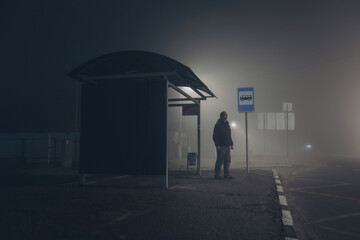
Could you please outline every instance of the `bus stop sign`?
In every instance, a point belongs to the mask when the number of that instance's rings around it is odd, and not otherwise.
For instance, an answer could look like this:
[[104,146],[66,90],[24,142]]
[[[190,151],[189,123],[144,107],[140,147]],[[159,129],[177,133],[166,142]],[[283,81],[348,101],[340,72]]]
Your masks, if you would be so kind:
[[252,87],[248,88],[238,88],[238,112],[254,112],[254,88]]

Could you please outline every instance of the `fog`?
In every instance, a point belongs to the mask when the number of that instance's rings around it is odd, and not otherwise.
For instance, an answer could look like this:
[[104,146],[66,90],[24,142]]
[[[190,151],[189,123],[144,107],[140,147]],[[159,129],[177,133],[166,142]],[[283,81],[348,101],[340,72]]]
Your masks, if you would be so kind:
[[[240,6],[222,9],[228,14],[215,10],[200,18],[198,24],[189,25],[187,29],[178,34],[179,38],[192,32],[192,41],[185,42],[179,58],[183,63],[188,64],[204,83],[214,92],[218,99],[209,99],[201,103],[201,158],[204,166],[212,166],[216,156],[214,144],[212,140],[212,131],[221,111],[227,111],[229,122],[235,122],[237,127],[232,127],[232,131],[235,148],[232,153],[232,166],[244,167],[245,155],[245,114],[237,111],[237,88],[246,87],[255,87],[255,112],[248,114],[249,144],[249,154],[250,164],[254,166],[267,166],[275,164],[286,164],[301,160],[329,157],[359,158],[360,150],[357,145],[360,139],[360,109],[358,109],[360,84],[359,77],[360,47],[358,43],[360,36],[360,30],[356,25],[360,20],[356,13],[360,5],[354,2],[336,3],[330,1],[307,5],[300,9],[289,9],[281,5],[264,8],[252,6],[253,14],[235,14],[247,12]],[[284,102],[291,102],[295,116],[295,130],[288,132],[288,142],[285,130],[258,130],[257,112],[283,112],[282,106]],[[184,126],[192,125],[192,131],[196,131],[196,123],[186,117],[180,118]],[[208,27],[202,28],[205,21],[209,21]],[[311,149],[306,149],[306,145],[311,145]],[[222,18],[216,16],[223,13]],[[203,42],[198,39],[207,39]]]
[[[356,1],[176,1],[109,1],[102,3],[88,0],[85,5],[79,1],[64,1],[57,3],[18,0],[11,3],[2,3],[2,23],[1,58],[2,72],[1,105],[4,112],[1,122],[2,131],[11,131],[39,126],[39,129],[67,129],[73,127],[75,93],[73,81],[64,76],[72,69],[85,61],[106,53],[125,50],[142,50],[156,52],[170,57],[190,67],[217,97],[201,102],[201,156],[204,166],[212,166],[215,160],[215,150],[212,138],[212,131],[221,111],[227,111],[229,121],[237,124],[231,129],[235,147],[232,153],[233,165],[243,166],[245,155],[244,113],[237,113],[237,87],[255,87],[255,112],[248,114],[249,126],[249,153],[251,163],[261,165],[289,162],[293,160],[314,157],[337,157],[360,158],[360,151],[357,145],[360,141],[359,75],[360,47],[360,3]],[[196,117],[182,117],[180,109],[172,108],[169,112],[169,151],[171,161],[183,165],[187,151],[197,151],[196,130]],[[288,156],[286,156],[286,130],[258,130],[257,112],[281,112],[284,101],[292,103],[295,120],[295,130],[288,132]],[[305,150],[306,144],[311,144],[312,150]]]
[[[249,146],[250,162],[261,165],[267,165],[277,163],[285,163],[304,158],[325,157],[339,157],[358,158],[360,154],[357,144],[360,139],[360,132],[358,124],[360,120],[360,111],[357,107],[359,100],[359,68],[356,66],[360,58],[348,58],[324,63],[305,68],[300,67],[287,72],[271,74],[251,80],[240,77],[249,74],[248,71],[234,71],[233,76],[229,77],[231,73],[217,69],[212,72],[207,71],[201,78],[216,95],[219,99],[209,99],[201,103],[201,151],[202,159],[209,162],[216,157],[212,134],[214,125],[219,117],[219,113],[224,110],[228,113],[228,121],[236,123],[236,127],[232,127],[232,131],[235,148],[232,153],[233,163],[237,161],[243,163],[245,158],[245,114],[237,111],[237,87],[255,87],[255,112],[248,114]],[[291,102],[295,116],[295,130],[288,132],[288,140],[289,156],[286,158],[286,130],[258,130],[257,112],[283,112],[282,106],[283,102]],[[192,122],[192,131],[196,131],[196,123],[186,116],[181,118],[186,127]],[[311,144],[312,150],[304,149],[307,144]]]

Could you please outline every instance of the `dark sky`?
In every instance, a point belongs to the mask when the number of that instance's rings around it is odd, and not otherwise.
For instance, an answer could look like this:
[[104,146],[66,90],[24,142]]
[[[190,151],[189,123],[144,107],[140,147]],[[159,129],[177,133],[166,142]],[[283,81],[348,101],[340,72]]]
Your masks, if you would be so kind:
[[[176,38],[176,34],[194,19],[203,10],[218,8],[211,1],[195,3],[186,4],[182,1],[125,1],[29,1],[21,0],[1,2],[1,64],[2,68],[1,95],[1,107],[6,114],[0,121],[0,131],[11,131],[64,130],[73,127],[74,97],[74,82],[65,76],[69,71],[85,61],[100,55],[111,52],[125,50],[147,50],[169,55],[176,49],[181,49],[181,41]],[[174,41],[180,44],[173,44]]]
[[[232,91],[238,87],[254,86],[256,90],[256,111],[280,111],[282,102],[293,101],[297,114],[297,127],[306,132],[298,139],[324,139],[324,134],[335,129],[333,140],[330,145],[336,145],[338,136],[345,139],[349,146],[359,139],[360,133],[357,126],[360,121],[360,113],[355,103],[360,101],[359,93],[360,30],[360,2],[356,0],[336,1],[314,0],[250,1],[194,1],[120,1],[116,0],[98,1],[38,1],[14,0],[0,3],[1,45],[1,68],[0,105],[2,112],[0,123],[0,132],[29,131],[72,131],[74,121],[75,85],[65,74],[87,60],[107,53],[124,50],[143,50],[156,52],[173,58],[190,67],[211,90],[218,96],[219,100],[204,104],[204,114],[210,119],[217,118],[219,110],[227,109],[230,117],[238,113]],[[329,96],[339,95],[338,99]]]

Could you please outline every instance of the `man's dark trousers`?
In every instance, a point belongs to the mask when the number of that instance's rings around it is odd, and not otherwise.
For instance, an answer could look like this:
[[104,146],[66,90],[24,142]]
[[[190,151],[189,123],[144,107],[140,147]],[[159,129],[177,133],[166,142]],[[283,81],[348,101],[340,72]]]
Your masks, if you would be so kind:
[[224,163],[224,176],[225,178],[229,176],[229,168],[231,160],[230,151],[230,146],[221,146],[219,151],[217,148],[217,159],[215,165],[215,176],[220,178],[221,168]]

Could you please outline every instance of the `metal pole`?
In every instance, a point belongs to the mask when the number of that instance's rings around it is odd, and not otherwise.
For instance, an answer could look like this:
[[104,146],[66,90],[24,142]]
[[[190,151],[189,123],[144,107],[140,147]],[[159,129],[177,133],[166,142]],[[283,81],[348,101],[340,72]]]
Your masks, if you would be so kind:
[[51,159],[51,135],[49,132],[48,136],[48,140],[47,142],[48,144],[47,143],[48,149],[48,165],[50,165]]
[[286,104],[286,146],[287,160],[289,160],[288,157],[289,157],[288,154],[289,156],[288,145],[288,104]]
[[[76,94],[75,111],[75,122],[74,145],[74,160],[73,165],[76,165],[78,165],[77,164],[79,160],[77,159],[78,153],[78,134],[79,128],[78,123],[79,119],[79,84],[76,80]],[[75,164],[74,163],[75,161]]]
[[57,164],[58,164],[57,161],[57,148],[56,144],[57,146],[57,140],[55,136],[53,139],[54,145],[54,149],[53,147],[54,153],[53,151],[54,158],[53,158],[54,160],[54,164],[53,162],[54,166],[54,167],[58,167]]
[[21,164],[25,164],[26,162],[26,139],[24,139],[26,138],[22,139],[22,151],[21,160]]
[[179,115],[180,113],[179,121],[179,125],[178,130],[179,128],[178,142],[179,140],[178,145],[178,161],[181,162],[182,160],[182,129],[183,131],[182,126],[182,118],[181,113],[182,109],[180,107],[179,109]]
[[245,112],[245,120],[246,136],[246,169],[247,173],[249,173],[248,160],[248,130],[247,117],[247,113],[249,112]]
[[264,123],[263,127],[264,127],[263,131],[264,141],[264,158],[266,154],[266,112],[264,112]]
[[200,157],[200,152],[201,148],[200,143],[201,145],[200,138],[200,99],[199,102],[198,110],[197,121],[197,144],[198,149],[197,164],[197,173],[200,177],[201,176],[201,172]]
[[163,185],[164,189],[168,189],[168,145],[167,141],[168,127],[168,83],[169,85],[168,77],[166,76],[164,76],[165,82],[165,103],[165,112],[166,124],[165,147],[165,157],[166,161],[165,166],[165,172],[164,181]]

